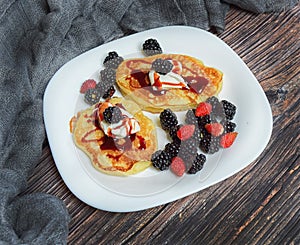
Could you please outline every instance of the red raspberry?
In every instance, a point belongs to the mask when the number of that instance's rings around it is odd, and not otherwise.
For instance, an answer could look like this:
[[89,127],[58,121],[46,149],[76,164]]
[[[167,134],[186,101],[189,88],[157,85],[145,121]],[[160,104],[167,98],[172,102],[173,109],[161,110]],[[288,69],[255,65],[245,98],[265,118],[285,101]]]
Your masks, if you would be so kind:
[[219,136],[224,132],[224,128],[222,124],[220,123],[209,123],[204,126],[208,133],[209,133],[214,136]]
[[192,125],[186,124],[188,125],[183,125],[182,128],[181,126],[177,132],[177,137],[181,140],[186,140],[190,138],[191,138],[194,133],[195,129],[195,125],[190,124]]
[[211,113],[212,109],[212,105],[210,103],[204,102],[200,102],[197,107],[195,113],[195,114],[197,117],[202,116],[209,115]]
[[89,89],[94,89],[96,86],[96,81],[92,79],[87,79],[89,80],[84,81],[82,85],[81,84],[80,93],[84,93],[83,94]]
[[232,145],[236,138],[238,134],[237,132],[230,132],[225,134],[221,137],[220,142],[221,147],[225,148],[229,148]]
[[181,176],[185,173],[186,169],[186,167],[184,161],[179,157],[174,157],[172,160],[170,167],[171,171],[176,175],[180,177]]

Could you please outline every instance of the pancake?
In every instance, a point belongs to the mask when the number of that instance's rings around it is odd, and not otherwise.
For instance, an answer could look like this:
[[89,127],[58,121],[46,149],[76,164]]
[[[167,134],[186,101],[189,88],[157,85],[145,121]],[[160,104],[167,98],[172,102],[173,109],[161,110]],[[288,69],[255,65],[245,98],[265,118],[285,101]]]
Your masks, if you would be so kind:
[[[104,102],[100,102],[89,108],[80,112],[70,120],[70,130],[73,135],[74,142],[78,148],[85,152],[90,159],[94,167],[98,170],[106,174],[124,176],[138,173],[148,168],[151,164],[150,158],[152,154],[157,148],[157,142],[155,126],[151,120],[143,114],[139,106],[135,103],[118,97],[114,97]],[[104,103],[109,103],[117,106],[124,111],[129,112],[138,123],[140,130],[135,133],[123,138],[108,137],[99,125],[99,114],[103,113]]]
[[[118,86],[124,97],[126,97],[134,101],[144,110],[154,113],[158,113],[168,108],[174,111],[181,111],[196,107],[200,102],[205,101],[208,97],[215,96],[219,93],[222,87],[222,83],[223,73],[215,68],[205,66],[202,61],[190,56],[177,54],[159,54],[150,57],[130,59],[124,60],[119,66],[116,73],[116,81]],[[151,86],[149,75],[153,61],[159,58],[171,60],[174,64],[172,72],[182,77],[188,86],[184,88],[155,88],[155,86]]]

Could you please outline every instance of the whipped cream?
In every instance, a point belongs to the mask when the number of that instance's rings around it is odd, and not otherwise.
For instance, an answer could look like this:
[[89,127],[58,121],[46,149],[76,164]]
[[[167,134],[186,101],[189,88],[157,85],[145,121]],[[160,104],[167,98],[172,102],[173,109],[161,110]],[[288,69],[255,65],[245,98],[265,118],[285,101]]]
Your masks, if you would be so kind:
[[158,73],[153,70],[149,70],[149,78],[151,85],[156,87],[160,87],[164,89],[171,88],[188,88],[188,86],[183,77],[180,75],[182,70],[182,66],[180,62],[176,61],[170,60],[172,62],[173,66],[172,70],[168,73],[164,75]]
[[[123,117],[124,118],[117,123],[109,123],[104,120],[103,115],[98,115],[100,123],[100,126],[104,133],[108,136],[113,138],[120,139],[124,138],[132,134],[136,133],[140,131],[140,126],[138,121],[127,111],[121,108],[119,109],[121,110]],[[103,112],[108,106],[113,106],[113,105],[109,103],[105,103],[101,106],[105,106],[106,108],[100,108]]]

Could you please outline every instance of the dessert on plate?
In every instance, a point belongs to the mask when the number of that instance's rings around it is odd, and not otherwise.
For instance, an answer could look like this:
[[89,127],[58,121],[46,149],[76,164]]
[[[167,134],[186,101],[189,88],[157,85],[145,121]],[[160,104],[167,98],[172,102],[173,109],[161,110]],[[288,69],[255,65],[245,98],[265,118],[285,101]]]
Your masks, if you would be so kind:
[[[206,159],[204,154],[213,154],[232,145],[237,135],[235,131],[236,124],[232,120],[236,111],[236,106],[226,100],[220,100],[216,97],[222,89],[223,73],[215,68],[204,65],[202,61],[187,55],[163,53],[159,43],[154,39],[147,39],[143,45],[143,51],[147,57],[126,59],[118,55],[116,51],[109,52],[103,63],[105,68],[100,71],[98,82],[92,78],[84,81],[80,88],[80,93],[84,94],[84,101],[92,107],[80,112],[70,120],[70,128],[76,146],[88,155],[94,167],[102,172],[112,175],[126,176],[138,173],[151,166],[161,171],[169,169],[178,176],[182,176],[186,173],[194,174],[201,170]],[[156,114],[161,127],[166,133],[166,144],[164,149],[157,149],[157,142],[156,129],[152,120],[144,115],[143,110]],[[175,112],[186,111],[184,123],[180,123]],[[114,97],[116,84],[123,97]]]
[[112,175],[119,175],[123,176],[135,174],[144,170],[151,165],[151,156],[157,148],[157,140],[155,127],[151,119],[145,116],[138,105],[134,102],[118,97],[114,97],[98,103],[80,112],[70,120],[70,128],[76,146],[86,153],[90,159],[94,167],[102,172]]

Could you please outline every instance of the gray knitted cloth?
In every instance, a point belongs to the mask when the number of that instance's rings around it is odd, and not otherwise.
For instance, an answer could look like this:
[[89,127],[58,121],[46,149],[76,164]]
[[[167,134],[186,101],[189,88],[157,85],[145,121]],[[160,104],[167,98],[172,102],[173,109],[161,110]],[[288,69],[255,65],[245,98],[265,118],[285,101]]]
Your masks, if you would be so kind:
[[0,244],[65,244],[68,233],[69,214],[63,202],[55,197],[44,193],[38,193],[27,195],[21,195],[26,188],[26,182],[41,155],[42,145],[45,139],[42,105],[43,94],[49,80],[62,65],[74,57],[92,48],[130,33],[161,26],[172,25],[186,25],[195,26],[206,30],[213,28],[220,32],[224,29],[224,19],[231,3],[246,10],[259,13],[266,12],[279,11],[290,8],[296,4],[297,0],[282,1],[276,0],[228,0],[224,1],[196,0],[106,0],[71,0],[67,1],[57,0],[14,0],[8,1],[0,0],[0,175]]

